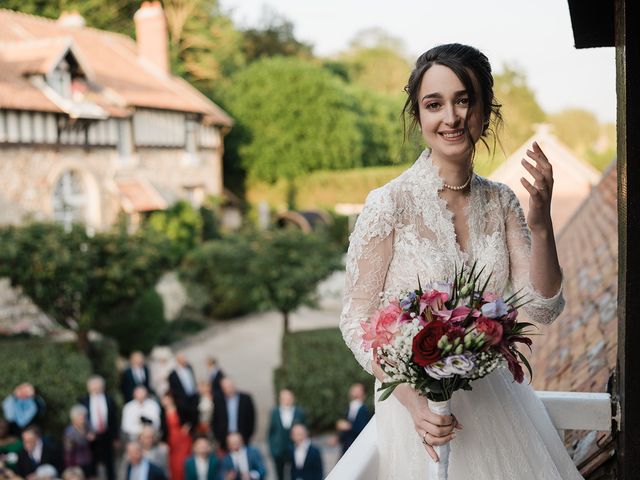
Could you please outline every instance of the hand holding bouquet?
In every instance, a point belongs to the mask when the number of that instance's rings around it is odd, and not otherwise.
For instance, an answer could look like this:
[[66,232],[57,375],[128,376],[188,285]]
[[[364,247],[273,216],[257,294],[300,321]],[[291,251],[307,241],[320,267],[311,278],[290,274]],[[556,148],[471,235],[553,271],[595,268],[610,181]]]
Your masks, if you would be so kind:
[[[486,290],[490,277],[481,286],[479,282],[483,269],[477,272],[475,263],[468,273],[463,269],[455,274],[453,282],[436,282],[422,288],[418,278],[418,289],[404,293],[399,297],[386,297],[386,305],[376,312],[369,321],[362,322],[362,341],[366,351],[373,349],[381,367],[388,379],[382,384],[380,400],[386,400],[399,384],[406,383],[428,398],[430,410],[441,415],[450,414],[449,401],[456,389],[472,390],[471,383],[489,374],[506,363],[516,382],[524,381],[523,365],[527,368],[531,377],[531,369],[526,357],[516,348],[519,343],[531,348],[532,342],[526,329],[534,324],[517,321],[518,310],[524,303],[517,293],[505,299]],[[431,462],[430,467],[434,472],[429,478],[447,479],[448,454],[450,445],[436,447],[441,462],[437,465]]]

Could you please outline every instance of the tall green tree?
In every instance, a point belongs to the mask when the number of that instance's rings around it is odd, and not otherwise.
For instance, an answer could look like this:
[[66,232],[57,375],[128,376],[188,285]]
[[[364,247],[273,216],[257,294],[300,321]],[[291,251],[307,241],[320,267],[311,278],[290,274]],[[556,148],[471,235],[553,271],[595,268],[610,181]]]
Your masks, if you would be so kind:
[[218,0],[164,0],[163,4],[168,24],[172,70],[176,74],[182,76],[210,97],[216,100],[218,91],[231,75],[246,63],[242,50],[242,34],[234,25],[230,17],[222,8]]
[[400,96],[381,93],[371,89],[354,86],[350,90],[355,97],[359,121],[359,126],[363,136],[363,142],[362,165],[366,167],[371,166],[379,166],[403,164],[414,161],[423,148],[423,144],[412,137],[405,140],[401,113],[404,101]]
[[302,42],[295,37],[294,26],[291,21],[266,6],[263,11],[262,16],[257,27],[245,29],[243,32],[243,40],[242,45],[245,58],[250,62],[266,57],[285,56],[291,56],[301,58],[311,58],[312,54],[312,47],[309,43]]
[[500,137],[507,155],[516,149],[533,134],[535,124],[545,121],[546,116],[536,99],[533,91],[528,84],[524,73],[509,65],[505,65],[502,72],[494,75],[494,89],[497,99],[501,103],[505,126],[503,133]]
[[95,327],[97,318],[119,307],[133,305],[141,293],[155,285],[161,274],[171,267],[166,241],[160,237],[143,234],[131,235],[107,232],[89,236],[83,226],[77,225],[67,232],[59,224],[45,223],[33,223],[22,226],[6,227],[0,230],[0,275],[8,277],[13,285],[21,287],[23,292],[44,312],[61,325],[75,331],[81,351],[88,353],[88,332]]
[[273,182],[281,178],[289,182],[290,199],[294,198],[296,179],[314,170],[347,168],[362,165],[362,135],[359,125],[356,100],[349,92],[342,81],[320,66],[296,59],[279,57],[256,61],[232,77],[232,84],[225,94],[225,104],[241,126],[245,135],[245,143],[239,146],[239,153],[250,180]]
[[592,148],[598,140],[601,134],[601,128],[597,119],[594,113],[583,109],[575,108],[571,108],[549,116],[549,122],[554,126],[554,132],[560,140],[572,149],[576,153],[583,156]]
[[[349,48],[338,57],[338,62],[343,64],[350,81],[366,89],[396,97],[401,96],[411,70],[411,64],[404,53],[406,49],[402,40],[391,35],[379,28],[371,28],[360,32],[351,40]],[[335,64],[329,63],[328,67],[339,71]]]

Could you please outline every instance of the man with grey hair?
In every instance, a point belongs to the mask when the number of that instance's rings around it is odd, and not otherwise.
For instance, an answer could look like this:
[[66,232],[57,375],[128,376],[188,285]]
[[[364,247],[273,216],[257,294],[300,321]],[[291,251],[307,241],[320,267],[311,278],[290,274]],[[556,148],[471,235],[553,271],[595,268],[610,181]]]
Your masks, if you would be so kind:
[[98,465],[103,464],[106,470],[108,480],[115,480],[114,452],[119,438],[119,424],[116,405],[112,398],[105,391],[105,379],[98,375],[92,375],[87,382],[87,394],[79,402],[87,409],[89,426],[95,437],[91,443],[91,447],[94,471],[97,471]]
[[143,449],[141,445],[138,441],[129,441],[126,446],[126,480],[166,480],[166,477],[162,469],[150,462],[143,456]]

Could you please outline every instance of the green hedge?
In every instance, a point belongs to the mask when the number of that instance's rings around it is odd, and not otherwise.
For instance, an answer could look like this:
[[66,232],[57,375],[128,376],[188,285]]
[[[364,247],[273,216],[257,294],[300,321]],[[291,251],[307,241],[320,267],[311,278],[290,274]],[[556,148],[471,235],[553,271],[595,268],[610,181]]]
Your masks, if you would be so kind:
[[283,337],[282,365],[274,371],[274,384],[276,393],[282,387],[287,386],[295,392],[299,404],[306,410],[310,427],[315,432],[333,430],[337,419],[343,417],[348,404],[348,388],[353,383],[359,381],[365,383],[368,392],[367,403],[373,412],[373,377],[365,372],[356,361],[352,353],[346,346],[338,329],[332,328],[290,333]]
[[18,384],[28,382],[33,384],[46,403],[46,410],[43,425],[45,432],[56,437],[60,436],[64,428],[69,422],[69,410],[86,391],[86,381],[93,371],[103,374],[107,380],[107,386],[110,391],[116,390],[115,344],[111,341],[104,341],[94,344],[92,350],[96,366],[94,370],[89,359],[77,351],[73,343],[54,343],[43,340],[31,340],[0,340],[0,363],[2,370],[0,377],[0,401],[9,395]]

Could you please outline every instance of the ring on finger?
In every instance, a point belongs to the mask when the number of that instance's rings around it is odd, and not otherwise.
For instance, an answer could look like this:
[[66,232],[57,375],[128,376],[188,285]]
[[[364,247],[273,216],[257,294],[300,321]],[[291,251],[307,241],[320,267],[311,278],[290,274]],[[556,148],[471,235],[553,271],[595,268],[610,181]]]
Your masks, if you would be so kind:
[[428,434],[424,433],[426,434],[422,436],[422,441],[423,445],[428,446],[432,446],[431,443],[430,445],[426,439],[426,435]]

